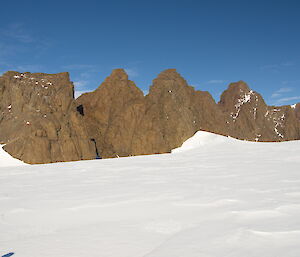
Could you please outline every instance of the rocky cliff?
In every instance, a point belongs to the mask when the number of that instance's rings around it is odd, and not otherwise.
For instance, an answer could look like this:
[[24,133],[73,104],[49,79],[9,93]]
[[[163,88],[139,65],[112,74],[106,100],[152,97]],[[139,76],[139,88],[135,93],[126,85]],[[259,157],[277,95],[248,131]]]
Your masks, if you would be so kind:
[[88,159],[161,153],[166,153],[177,147],[199,130],[203,130],[252,141],[280,141],[300,139],[300,105],[275,107],[266,105],[261,95],[250,89],[246,83],[242,81],[231,83],[226,91],[222,95],[218,104],[208,92],[197,91],[186,82],[175,69],[169,69],[162,72],[153,81],[148,95],[144,96],[142,92],[128,77],[123,69],[115,69],[95,91],[84,94],[74,101],[73,85],[69,79],[68,73],[52,74],[7,72],[0,79],[0,143],[5,144],[5,150],[15,157],[29,163],[42,163]]
[[124,70],[119,69],[114,71],[96,91],[82,95],[77,101],[77,105],[82,107],[85,113],[83,117],[89,129],[90,137],[95,138],[100,155],[105,158],[110,157],[162,153],[170,152],[174,148],[178,147],[198,130],[203,130],[252,141],[279,141],[300,139],[300,128],[296,113],[290,106],[275,107],[266,105],[261,95],[251,90],[245,82],[241,81],[230,84],[227,90],[222,94],[220,102],[216,104],[209,92],[197,91],[186,82],[175,69],[169,69],[162,72],[153,81],[148,95],[144,97],[141,92],[128,77]]
[[128,80],[128,75],[121,69],[115,69],[112,73],[94,92],[84,94],[76,100],[77,106],[83,109],[82,117],[88,128],[89,136],[93,139],[102,158],[121,156],[127,156],[131,155],[134,147],[132,147],[132,142],[138,128],[138,123],[145,108],[143,92],[135,86],[134,82]]
[[144,111],[141,116],[142,118],[138,124],[136,131],[136,137],[133,138],[133,155],[141,154],[162,153],[170,152],[173,149],[180,146],[183,142],[194,134],[197,130],[205,130],[217,133],[226,134],[226,128],[223,127],[224,121],[222,114],[216,105],[211,95],[207,92],[195,91],[193,87],[189,86],[185,80],[173,69],[169,69],[160,73],[156,79],[154,79],[148,95],[144,98]]
[[300,138],[300,129],[298,120],[291,106],[280,106],[282,107],[267,106],[260,94],[250,89],[246,83],[242,81],[231,83],[226,91],[221,95],[221,99],[218,105],[225,115],[226,123],[229,130],[227,134],[235,138],[253,141],[277,141],[294,140]]
[[29,73],[20,73],[11,71],[6,73],[0,77],[0,143],[5,145],[4,149],[14,157],[29,163],[46,163],[62,161],[68,161],[84,159],[91,159],[95,157],[95,147],[88,137],[87,131],[81,117],[76,110],[73,94],[73,84],[70,82],[68,73],[53,74]]
[[196,132],[201,129],[217,133],[226,134],[226,128],[224,128],[224,116],[208,92],[195,91],[174,69],[167,70],[161,73],[153,82],[148,95],[144,97],[142,91],[138,89],[132,81],[128,80],[128,76],[123,69],[117,69],[102,83],[98,89],[93,92],[84,94],[76,100],[77,106],[83,109],[83,118],[89,129],[89,136],[95,140],[100,154],[102,158],[124,156],[170,152],[174,148],[179,146]]
[[295,110],[295,114],[298,120],[300,121],[300,103],[299,103],[295,105],[294,110]]

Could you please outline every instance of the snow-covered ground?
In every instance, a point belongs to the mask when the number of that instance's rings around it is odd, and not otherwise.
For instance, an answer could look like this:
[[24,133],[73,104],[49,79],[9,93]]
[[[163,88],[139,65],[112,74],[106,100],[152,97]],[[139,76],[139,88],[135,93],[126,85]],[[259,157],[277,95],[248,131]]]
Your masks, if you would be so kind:
[[268,143],[257,143],[245,142],[199,131],[195,136],[171,154],[65,163],[47,165],[0,167],[0,256],[9,252],[15,252],[15,257],[97,257],[255,257],[300,257],[300,142]]

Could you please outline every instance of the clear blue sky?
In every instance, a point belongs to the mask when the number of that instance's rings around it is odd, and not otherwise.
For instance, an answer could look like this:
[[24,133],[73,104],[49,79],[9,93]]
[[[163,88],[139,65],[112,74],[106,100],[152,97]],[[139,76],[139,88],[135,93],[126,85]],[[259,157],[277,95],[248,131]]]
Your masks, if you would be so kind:
[[211,0],[135,1],[126,0],[120,1],[55,1],[20,1],[1,1],[0,30],[0,72],[11,70],[51,73],[69,71],[78,91],[94,90],[114,68],[126,68],[130,77],[142,89],[146,91],[159,72],[168,68],[175,68],[187,79],[188,83],[200,90],[208,90],[218,100],[220,94],[231,81],[244,80],[255,90],[263,95],[268,104],[291,104],[300,101],[300,1],[295,0],[251,1]]

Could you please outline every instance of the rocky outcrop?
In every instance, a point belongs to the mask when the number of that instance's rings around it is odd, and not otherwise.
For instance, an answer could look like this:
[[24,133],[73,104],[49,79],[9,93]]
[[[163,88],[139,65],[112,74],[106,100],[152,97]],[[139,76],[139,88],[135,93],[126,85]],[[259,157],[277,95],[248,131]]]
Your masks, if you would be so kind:
[[214,100],[208,92],[195,91],[193,87],[189,86],[185,80],[177,73],[175,69],[171,69],[161,72],[156,79],[154,79],[148,95],[144,99],[145,111],[136,130],[136,135],[133,139],[133,155],[159,153],[164,153],[169,152],[173,149],[180,146],[183,142],[194,134],[197,130],[205,130],[224,134],[223,122],[223,118],[221,113],[218,109]]
[[34,73],[36,74],[12,72],[6,73],[0,77],[0,140],[1,144],[5,144],[4,149],[14,157],[31,164],[78,160],[83,159],[91,159],[95,157],[95,148],[88,136],[87,131],[81,117],[76,110],[73,94],[73,84],[70,82],[68,73],[50,74]]
[[163,153],[169,152],[174,148],[179,146],[187,139],[200,129],[225,134],[223,126],[224,122],[224,118],[210,94],[207,92],[195,91],[174,69],[170,69],[163,72],[154,80],[148,95],[144,97],[142,91],[138,89],[132,81],[128,80],[128,76],[123,69],[117,69],[102,83],[98,89],[93,92],[84,94],[76,100],[77,106],[83,110],[83,117],[88,128],[90,138],[94,138],[101,157],[106,158],[111,157]]
[[227,125],[229,130],[228,135],[240,139],[254,141],[277,141],[294,140],[300,138],[300,133],[299,135],[300,127],[295,114],[290,106],[280,106],[282,107],[267,106],[260,94],[250,89],[246,83],[241,81],[235,83],[231,83],[226,91],[221,95],[221,99],[218,104],[225,116]]
[[100,153],[103,158],[121,156],[162,153],[166,153],[177,147],[199,130],[203,130],[252,141],[279,141],[299,139],[299,123],[296,118],[295,112],[288,106],[278,107],[267,106],[262,97],[257,93],[250,89],[246,83],[242,81],[230,84],[227,90],[222,94],[220,102],[216,104],[209,92],[197,91],[186,82],[175,69],[169,69],[162,72],[153,81],[148,95],[144,97],[142,93],[128,77],[124,70],[118,69],[113,72],[98,89],[93,92],[82,95],[77,101],[77,105],[83,108],[85,122],[89,128],[89,136],[95,139]]
[[52,74],[7,72],[0,79],[0,143],[5,144],[5,150],[15,157],[29,163],[44,163],[88,159],[162,153],[166,153],[179,146],[197,131],[203,130],[250,141],[280,141],[300,139],[300,105],[275,107],[266,105],[261,95],[250,89],[248,85],[242,81],[230,84],[228,88],[221,96],[220,102],[216,103],[208,92],[197,91],[186,82],[175,69],[169,69],[162,72],[153,81],[148,95],[144,96],[141,90],[130,80],[123,69],[115,69],[95,91],[84,94],[74,101],[73,85],[69,79],[68,73]]
[[295,105],[294,110],[295,110],[295,114],[298,120],[300,121],[300,103],[299,103]]
[[122,156],[127,156],[131,155],[133,150],[132,141],[136,134],[136,129],[138,129],[138,124],[145,109],[143,92],[135,86],[134,82],[128,80],[128,76],[123,69],[115,69],[112,73],[94,92],[84,94],[77,99],[77,106],[83,108],[83,118],[88,127],[89,136],[95,140],[99,155],[103,158]]

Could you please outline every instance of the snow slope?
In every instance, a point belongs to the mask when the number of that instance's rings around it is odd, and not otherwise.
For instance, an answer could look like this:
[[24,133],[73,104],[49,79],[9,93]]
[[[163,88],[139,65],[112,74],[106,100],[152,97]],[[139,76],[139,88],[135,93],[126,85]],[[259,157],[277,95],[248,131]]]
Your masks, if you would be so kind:
[[43,165],[7,167],[0,167],[0,256],[8,252],[15,252],[15,257],[83,257],[209,257],[300,257],[300,142],[266,143],[256,143],[240,141],[204,132],[199,132],[179,149],[170,154]]

